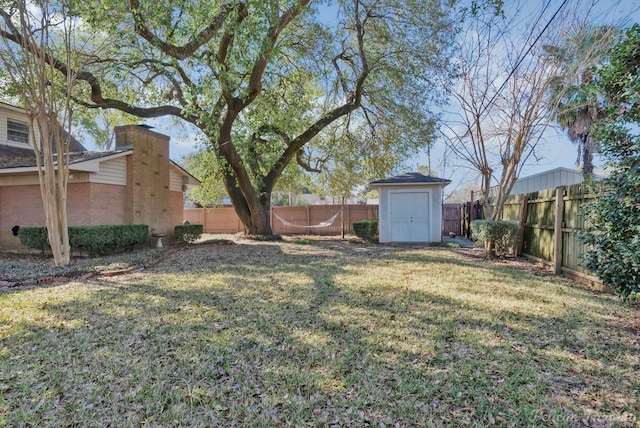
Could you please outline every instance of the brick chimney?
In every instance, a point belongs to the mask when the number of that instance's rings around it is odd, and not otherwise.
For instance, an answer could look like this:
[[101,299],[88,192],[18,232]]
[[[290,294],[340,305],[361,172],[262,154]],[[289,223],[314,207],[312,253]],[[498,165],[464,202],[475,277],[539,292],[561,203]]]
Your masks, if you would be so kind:
[[127,221],[131,224],[145,224],[149,226],[150,233],[164,233],[168,235],[172,232],[170,221],[169,196],[169,137],[152,131],[148,127],[139,125],[129,125],[115,127],[116,139],[116,149],[132,146],[133,153],[127,157]]

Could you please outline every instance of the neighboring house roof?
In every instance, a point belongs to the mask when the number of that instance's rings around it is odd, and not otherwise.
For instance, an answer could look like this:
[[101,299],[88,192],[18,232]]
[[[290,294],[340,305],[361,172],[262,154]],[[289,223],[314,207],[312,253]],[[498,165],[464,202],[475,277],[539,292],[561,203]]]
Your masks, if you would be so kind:
[[[557,168],[545,171],[525,177],[521,177],[515,182],[510,194],[512,195],[529,193],[548,189],[552,189],[561,186],[565,186],[582,183],[584,179],[582,171],[575,169],[571,169],[562,167]],[[594,175],[593,178],[597,180],[604,178],[599,175]],[[497,185],[491,189],[491,193],[497,191]]]
[[374,181],[369,184],[374,185],[397,185],[420,184],[420,183],[427,184],[438,184],[445,186],[451,182],[451,180],[439,178],[422,174],[417,172],[407,173],[381,180]]

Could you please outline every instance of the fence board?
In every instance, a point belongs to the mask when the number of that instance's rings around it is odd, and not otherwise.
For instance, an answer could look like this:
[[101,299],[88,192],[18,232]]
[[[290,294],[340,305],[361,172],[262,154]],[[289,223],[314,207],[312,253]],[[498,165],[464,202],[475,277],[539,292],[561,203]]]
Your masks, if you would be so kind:
[[[312,205],[310,206],[298,206],[272,207],[272,229],[274,234],[301,234],[338,235],[342,234],[341,205]],[[224,207],[222,208],[190,208],[184,210],[184,218],[193,224],[202,224],[205,233],[235,233],[242,232],[244,228],[233,208]],[[344,205],[345,233],[352,233],[352,222],[362,220],[378,220],[378,205]],[[305,226],[317,225],[328,220],[338,213],[338,216],[330,226],[309,228]],[[286,226],[275,214],[292,224]]]
[[[561,250],[562,254],[561,267],[562,271],[598,284],[598,279],[590,275],[586,269],[580,266],[581,258],[588,248],[577,238],[579,234],[585,227],[585,222],[581,212],[582,205],[595,197],[587,192],[582,183],[564,187],[561,193],[563,201],[562,209],[558,218],[558,227],[562,232]],[[548,189],[527,194],[527,208],[524,231],[523,254],[550,262],[553,262],[555,242],[556,214],[555,210],[556,189]],[[503,220],[519,220],[520,213],[515,212],[522,200],[523,195],[513,195],[507,199],[503,213]]]
[[443,235],[447,235],[452,232],[458,236],[462,235],[462,204],[443,204]]
[[462,205],[462,235],[470,239],[472,234],[470,224],[474,220],[484,219],[483,206],[481,201],[476,201],[472,203],[468,202]]
[[581,258],[588,248],[578,238],[579,233],[585,228],[585,223],[581,211],[583,205],[594,197],[586,193],[586,189],[581,185],[573,185],[566,189],[564,197],[565,208],[563,218],[563,238],[566,248],[563,255],[563,266],[574,271],[587,274],[588,270],[580,266]]

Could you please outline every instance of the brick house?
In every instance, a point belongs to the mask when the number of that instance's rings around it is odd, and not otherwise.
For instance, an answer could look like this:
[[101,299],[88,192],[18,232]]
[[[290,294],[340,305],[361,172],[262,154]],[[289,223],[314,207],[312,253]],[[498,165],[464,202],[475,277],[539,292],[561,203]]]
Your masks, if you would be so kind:
[[[116,128],[116,148],[109,151],[87,151],[76,141],[72,142],[72,152],[70,156],[68,194],[68,221],[70,226],[116,224],[147,224],[151,234],[163,233],[171,237],[174,226],[183,223],[183,192],[187,186],[200,184],[197,180],[169,158],[169,137],[152,131],[144,126],[131,125]],[[45,226],[45,220],[34,156],[28,142],[29,129],[26,113],[14,107],[0,104],[0,249],[21,249],[18,237],[11,231],[16,226]]]

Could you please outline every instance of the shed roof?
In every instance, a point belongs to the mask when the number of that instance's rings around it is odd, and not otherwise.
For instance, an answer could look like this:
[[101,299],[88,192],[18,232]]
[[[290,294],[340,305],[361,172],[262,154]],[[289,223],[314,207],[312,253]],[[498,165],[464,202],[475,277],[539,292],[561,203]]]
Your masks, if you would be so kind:
[[451,180],[440,178],[422,174],[417,172],[412,172],[399,175],[381,180],[374,181],[369,184],[374,185],[394,185],[417,184],[438,184],[445,186],[449,184]]

